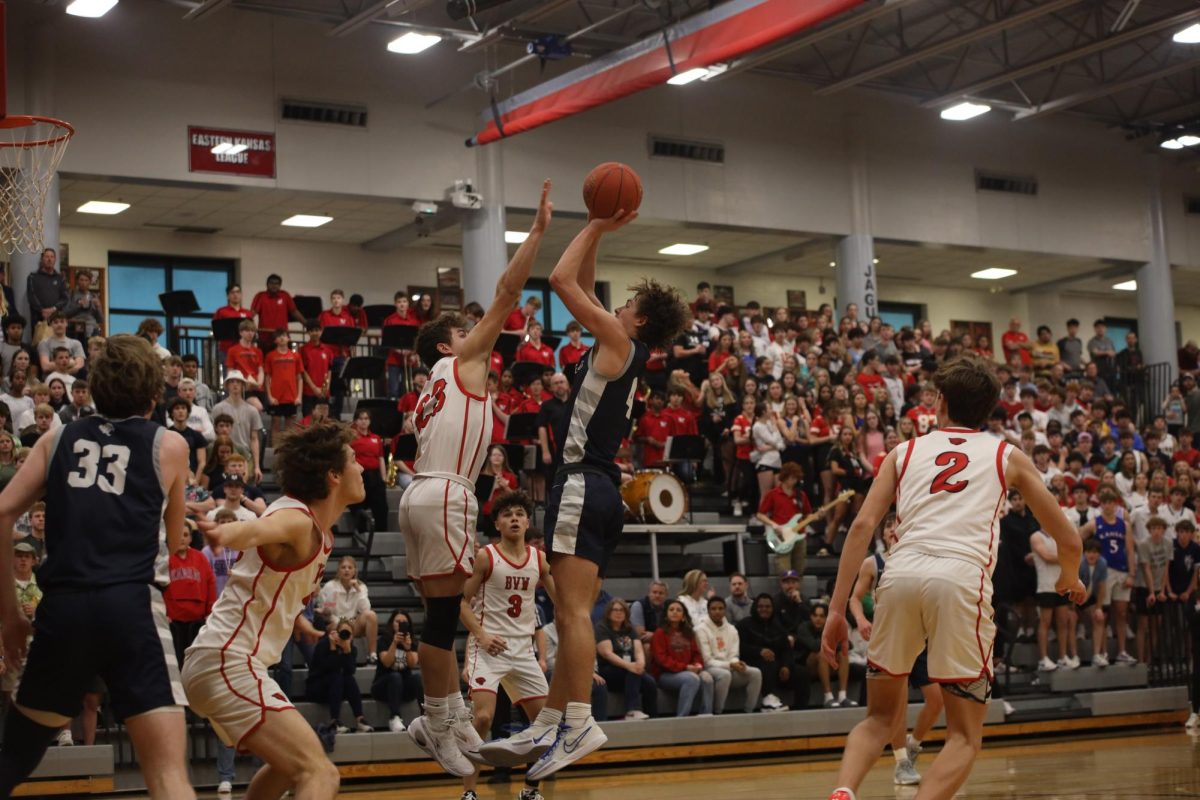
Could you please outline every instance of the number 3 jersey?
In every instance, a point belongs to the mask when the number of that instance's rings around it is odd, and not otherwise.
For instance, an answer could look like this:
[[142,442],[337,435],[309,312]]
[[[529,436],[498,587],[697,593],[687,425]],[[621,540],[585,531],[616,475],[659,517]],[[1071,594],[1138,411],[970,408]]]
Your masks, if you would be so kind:
[[46,560],[38,570],[38,584],[45,590],[81,590],[126,583],[155,584],[157,560],[162,553],[162,566],[166,566],[165,530],[162,523],[168,487],[164,487],[159,456],[164,436],[172,435],[156,423],[139,416],[113,422],[97,415],[76,420],[54,432],[46,478]]
[[512,654],[521,653],[532,649],[532,640],[536,627],[535,593],[539,582],[543,553],[532,546],[526,545],[524,560],[516,563],[509,561],[496,545],[488,545],[477,552],[474,568],[487,570],[487,577],[481,582],[479,591],[472,600],[472,608],[486,633],[504,637]]
[[994,569],[998,540],[998,518],[1007,490],[1006,470],[1013,448],[985,433],[947,427],[898,445],[896,462],[897,476],[896,501],[898,542],[891,549],[892,556],[908,551],[968,561],[991,573]]
[[418,439],[418,455],[415,462],[415,471],[419,474],[448,474],[460,476],[473,483],[484,463],[487,448],[491,438],[492,421],[491,398],[486,395],[474,395],[467,391],[459,378],[457,357],[444,357],[435,364],[416,406],[413,419]]

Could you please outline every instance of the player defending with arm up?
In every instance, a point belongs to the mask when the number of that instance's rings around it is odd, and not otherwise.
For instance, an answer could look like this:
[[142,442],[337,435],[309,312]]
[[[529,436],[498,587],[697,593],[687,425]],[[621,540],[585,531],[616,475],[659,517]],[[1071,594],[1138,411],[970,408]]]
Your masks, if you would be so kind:
[[556,426],[555,439],[562,444],[548,501],[544,525],[551,567],[559,595],[554,617],[560,641],[547,704],[532,725],[519,735],[485,745],[479,751],[490,763],[503,764],[541,759],[528,770],[527,778],[538,781],[602,746],[607,739],[591,716],[590,701],[596,647],[590,613],[608,562],[623,528],[623,505],[619,492],[620,472],[614,461],[622,439],[628,433],[636,388],[652,349],[666,347],[688,325],[688,309],[674,290],[647,279],[632,288],[633,296],[613,314],[606,310],[595,295],[596,256],[601,237],[630,223],[637,215],[620,212],[612,219],[592,219],[570,244],[551,275],[550,283],[577,321],[595,337],[596,343],[576,372],[568,408]]
[[997,553],[996,519],[1009,486],[1019,491],[1057,545],[1062,569],[1056,590],[1080,603],[1085,591],[1077,576],[1082,543],[1025,454],[978,431],[997,402],[1000,387],[991,365],[970,354],[941,365],[934,379],[939,429],[894,449],[884,461],[845,543],[823,639],[822,656],[833,665],[847,641],[846,604],[874,529],[895,500],[899,533],[876,593],[877,605],[868,654],[868,715],[849,736],[832,800],[855,800],[855,792],[896,730],[906,705],[907,676],[920,652],[927,647],[929,679],[942,686],[948,729],[946,745],[924,776],[917,797],[921,800],[951,798],[965,782],[981,744],[982,725],[991,683],[991,652],[995,633],[991,603],[991,577]]
[[407,568],[425,603],[426,617],[418,651],[425,691],[424,712],[408,728],[413,741],[436,760],[450,774],[461,778],[474,774],[473,758],[481,741],[470,722],[459,687],[459,673],[454,646],[464,582],[472,574],[471,560],[477,512],[474,483],[482,467],[491,441],[492,411],[486,385],[489,360],[507,316],[519,299],[551,216],[550,181],[544,182],[539,208],[530,232],[499,279],[491,307],[471,330],[460,313],[445,313],[419,328],[415,349],[431,372],[412,414],[419,447],[413,482],[403,495],[399,509],[399,525],[405,539]]

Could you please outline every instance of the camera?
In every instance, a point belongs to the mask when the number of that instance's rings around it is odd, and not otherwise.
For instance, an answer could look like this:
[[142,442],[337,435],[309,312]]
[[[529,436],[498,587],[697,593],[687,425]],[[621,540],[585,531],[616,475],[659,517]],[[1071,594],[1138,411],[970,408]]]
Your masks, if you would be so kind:
[[348,629],[345,628],[338,630],[338,637],[343,640],[348,640],[352,638],[352,631]]
[[402,622],[398,624],[398,632],[404,634],[411,634],[412,630],[411,622]]

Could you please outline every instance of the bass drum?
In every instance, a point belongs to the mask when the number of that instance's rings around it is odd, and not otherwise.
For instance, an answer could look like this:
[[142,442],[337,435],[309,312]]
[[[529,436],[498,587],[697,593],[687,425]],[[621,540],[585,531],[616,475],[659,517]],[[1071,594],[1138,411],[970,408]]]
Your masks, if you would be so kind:
[[658,470],[645,470],[635,473],[634,479],[621,487],[622,497],[632,519],[645,523],[676,524],[682,520],[687,510],[687,494],[683,484],[677,477],[670,473]]

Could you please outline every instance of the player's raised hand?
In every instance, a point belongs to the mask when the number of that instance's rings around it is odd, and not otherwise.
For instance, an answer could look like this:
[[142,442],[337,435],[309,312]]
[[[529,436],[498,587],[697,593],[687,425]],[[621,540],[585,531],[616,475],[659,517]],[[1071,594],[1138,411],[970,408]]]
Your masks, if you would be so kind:
[[601,233],[609,233],[615,231],[636,219],[638,215],[637,211],[627,213],[624,209],[620,209],[613,217],[607,218],[589,218],[588,225]]
[[829,609],[828,617],[824,627],[822,638],[822,656],[829,665],[834,669],[838,668],[840,660],[839,653],[844,651],[848,641],[848,625],[844,612]]
[[1060,575],[1055,587],[1058,594],[1067,596],[1075,605],[1081,605],[1087,600],[1087,592],[1086,588],[1078,576],[1064,575]]
[[531,231],[533,233],[541,233],[545,231],[548,226],[552,216],[553,204],[548,198],[552,183],[550,179],[546,179],[543,184],[539,205]]

